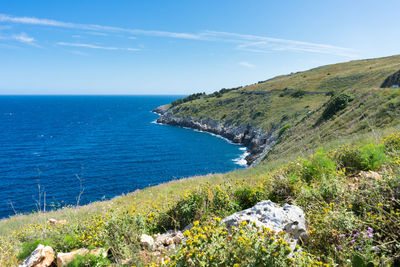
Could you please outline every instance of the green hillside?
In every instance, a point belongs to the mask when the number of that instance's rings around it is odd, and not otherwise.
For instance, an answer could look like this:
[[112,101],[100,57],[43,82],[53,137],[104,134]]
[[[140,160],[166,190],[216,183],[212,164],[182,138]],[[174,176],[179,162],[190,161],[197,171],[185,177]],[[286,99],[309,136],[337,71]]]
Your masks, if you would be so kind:
[[[276,77],[272,79],[255,84],[231,90],[224,89],[211,95],[197,95],[198,99],[193,100],[170,107],[170,112],[176,117],[186,117],[203,119],[208,118],[215,120],[224,124],[262,129],[265,133],[275,128],[275,133],[280,136],[278,144],[270,152],[270,157],[295,156],[299,153],[309,153],[308,149],[314,149],[322,143],[326,143],[344,138],[349,138],[353,135],[370,132],[376,128],[383,128],[399,124],[400,115],[400,88],[379,88],[385,79],[400,69],[400,56],[393,56],[384,58],[354,61],[320,67],[306,71]],[[341,107],[328,117],[323,115],[329,101],[338,100],[342,97],[352,98]],[[340,106],[340,100],[336,105]]]

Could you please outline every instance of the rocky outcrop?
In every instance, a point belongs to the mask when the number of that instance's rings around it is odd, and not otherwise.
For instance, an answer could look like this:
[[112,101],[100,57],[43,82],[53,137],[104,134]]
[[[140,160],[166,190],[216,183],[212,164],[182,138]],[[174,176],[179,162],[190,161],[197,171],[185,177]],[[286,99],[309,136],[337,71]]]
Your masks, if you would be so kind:
[[223,124],[217,121],[208,118],[204,119],[189,117],[182,117],[174,116],[170,111],[160,108],[166,106],[161,106],[154,110],[155,113],[162,114],[157,120],[158,123],[176,126],[186,127],[219,135],[224,137],[236,143],[245,145],[248,149],[249,154],[246,158],[247,164],[250,165],[263,153],[265,153],[265,150],[270,149],[276,142],[279,136],[276,132],[277,126],[270,131],[268,133],[261,129],[248,126],[240,126],[232,125],[227,123]]
[[31,254],[23,263],[20,267],[46,267],[51,266],[53,262],[55,257],[55,253],[53,249],[49,246],[45,246],[41,244],[38,245],[38,246]]
[[384,82],[382,83],[381,88],[387,88],[395,86],[399,87],[400,85],[400,70],[386,78]]
[[239,223],[244,221],[253,223],[258,227],[262,227],[269,228],[277,232],[284,231],[294,240],[291,243],[292,246],[296,246],[298,239],[304,242],[308,240],[307,227],[304,213],[302,209],[296,206],[286,204],[282,207],[269,200],[268,200],[257,203],[254,207],[233,214],[220,221],[225,224],[227,227],[238,226]]
[[159,115],[163,115],[164,114],[168,111],[169,105],[163,105],[158,107],[151,112],[153,112]]
[[161,234],[156,234],[154,237],[144,234],[141,235],[140,240],[142,247],[147,249],[150,250],[160,251],[167,250],[173,250],[177,247],[175,246],[181,244],[184,240],[185,238],[182,232],[178,231],[170,230],[165,233]]

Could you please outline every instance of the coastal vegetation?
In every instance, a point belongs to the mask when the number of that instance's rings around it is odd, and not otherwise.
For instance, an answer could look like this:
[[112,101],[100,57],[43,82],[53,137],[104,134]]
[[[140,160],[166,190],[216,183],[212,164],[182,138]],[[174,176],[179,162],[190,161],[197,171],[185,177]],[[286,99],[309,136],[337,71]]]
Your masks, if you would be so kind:
[[[258,155],[260,161],[249,169],[178,180],[145,189],[108,201],[92,203],[78,208],[68,207],[46,213],[15,216],[0,222],[0,265],[12,266],[22,262],[39,244],[50,246],[58,253],[84,248],[90,249],[103,248],[108,250],[108,257],[88,254],[70,262],[71,266],[107,266],[111,264],[126,266],[304,266],[395,266],[400,264],[400,89],[379,87],[385,79],[400,69],[400,56],[379,59],[355,61],[316,68],[309,71],[280,76],[248,86],[221,91],[210,95],[197,94],[169,106],[165,113],[178,118],[210,119],[221,124],[243,128],[245,133],[254,128],[277,136],[272,145]],[[304,211],[308,226],[308,238],[299,242],[295,248],[291,248],[289,237],[284,233],[242,222],[238,227],[229,229],[220,223],[222,219],[236,212],[249,208],[266,198],[281,205],[287,203],[298,206]],[[153,236],[171,230],[182,230],[186,240],[174,248],[157,251],[142,244],[140,237],[144,234]],[[64,223],[51,224],[48,219],[65,220]]]

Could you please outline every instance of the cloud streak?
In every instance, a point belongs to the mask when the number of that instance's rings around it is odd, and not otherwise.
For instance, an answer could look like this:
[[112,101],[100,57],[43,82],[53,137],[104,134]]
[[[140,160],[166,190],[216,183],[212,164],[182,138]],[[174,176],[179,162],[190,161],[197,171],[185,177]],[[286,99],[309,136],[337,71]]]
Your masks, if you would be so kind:
[[[255,53],[268,53],[280,51],[302,52],[333,55],[345,57],[356,57],[354,50],[342,47],[325,44],[283,39],[263,36],[217,31],[204,31],[197,33],[191,33],[175,32],[152,30],[134,29],[101,25],[93,24],[83,24],[31,17],[17,17],[4,14],[0,14],[0,22],[8,23],[33,25],[51,27],[67,28],[88,31],[95,35],[101,35],[106,36],[112,33],[125,34],[130,35],[126,38],[131,39],[138,35],[154,37],[159,37],[206,41],[213,42],[224,42],[236,44],[234,49]],[[104,47],[96,49],[118,50],[120,49],[107,49],[112,47]],[[85,46],[87,48],[97,48]]]
[[133,48],[124,48],[118,47],[102,46],[84,43],[74,43],[62,42],[58,42],[57,45],[64,46],[74,47],[83,48],[95,49],[106,50],[117,50],[134,51],[138,51],[141,49]]
[[238,64],[245,67],[250,68],[255,68],[256,66],[250,63],[246,62],[239,62]]
[[22,32],[23,33],[17,34],[12,35],[12,39],[13,39],[20,42],[28,44],[32,44],[35,40],[33,37],[29,37],[26,33]]

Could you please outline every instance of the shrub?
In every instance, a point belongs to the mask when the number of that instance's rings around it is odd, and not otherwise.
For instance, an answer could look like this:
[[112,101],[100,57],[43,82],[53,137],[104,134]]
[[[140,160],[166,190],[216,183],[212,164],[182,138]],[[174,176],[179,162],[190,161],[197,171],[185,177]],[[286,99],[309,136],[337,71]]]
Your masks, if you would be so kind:
[[294,198],[294,189],[293,185],[288,182],[287,179],[281,176],[276,176],[272,181],[271,188],[269,191],[269,198],[271,201],[280,203],[282,202],[287,203],[291,203]]
[[350,102],[354,99],[353,95],[349,93],[342,93],[334,96],[327,102],[326,107],[321,116],[320,121],[329,119],[334,115],[341,110],[343,110],[348,104]]
[[78,255],[70,262],[65,266],[68,267],[103,267],[110,266],[110,262],[108,259],[101,256],[97,256],[90,254],[84,256]]
[[302,98],[306,93],[306,91],[302,90],[297,90],[291,93],[291,97],[296,98]]
[[333,161],[328,157],[326,152],[321,148],[317,150],[317,151],[309,160],[305,160],[303,163],[302,177],[305,181],[309,182],[314,179],[319,180],[324,176],[328,175],[332,173],[336,170],[336,165],[334,161]]
[[[108,218],[108,219],[104,226],[104,232],[106,236],[104,243],[105,247],[109,247],[114,259],[136,258],[136,252],[140,250],[139,239],[140,235],[145,232],[146,229],[141,222],[143,221],[143,216],[136,214],[132,215],[127,213],[121,213],[117,216]],[[152,222],[148,222],[149,228]],[[91,260],[90,258],[85,260]]]
[[174,229],[182,229],[186,226],[190,224],[193,220],[200,219],[200,212],[204,197],[200,192],[196,191],[189,192],[191,193],[186,192],[184,198],[180,200],[167,211],[161,214],[158,219],[157,226],[158,230],[163,231]]
[[281,128],[279,132],[279,136],[283,135],[287,130],[291,128],[291,124],[287,124]]
[[177,106],[183,103],[185,103],[194,100],[199,99],[204,96],[205,96],[205,92],[201,93],[192,94],[184,98],[178,99],[172,102],[171,105],[173,107]]
[[344,145],[330,152],[330,154],[331,158],[335,160],[337,163],[339,169],[345,169],[346,174],[352,174],[364,169],[363,158],[362,160],[360,149],[356,146],[346,145]]
[[235,200],[241,210],[249,208],[253,206],[257,203],[263,200],[266,196],[265,192],[263,192],[262,188],[253,188],[247,185],[240,187],[234,191],[234,194]]
[[364,170],[375,170],[379,169],[386,159],[386,156],[384,152],[384,146],[382,145],[367,144],[360,149],[360,155],[361,157]]
[[392,152],[399,151],[400,149],[400,133],[395,133],[391,135],[383,140],[384,145],[387,150]]

